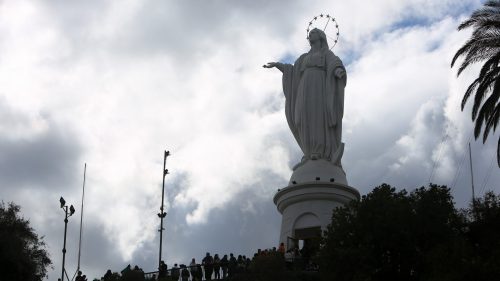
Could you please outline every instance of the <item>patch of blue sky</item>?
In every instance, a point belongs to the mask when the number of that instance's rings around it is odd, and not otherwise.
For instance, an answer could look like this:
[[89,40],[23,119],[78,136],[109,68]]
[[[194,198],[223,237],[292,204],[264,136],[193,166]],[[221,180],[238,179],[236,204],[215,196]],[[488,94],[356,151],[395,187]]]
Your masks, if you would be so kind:
[[[400,20],[393,23],[387,27],[387,26],[373,33],[369,41],[378,41],[382,37],[389,33],[395,32],[407,29],[429,27],[447,17],[457,18],[462,17],[467,17],[475,10],[479,8],[477,0],[465,0],[455,5],[450,5],[450,9],[446,10],[446,14],[439,15],[411,14],[404,17]],[[363,48],[355,48],[351,50],[343,50],[342,54],[342,59],[347,68],[353,63],[355,62],[362,56]],[[441,42],[435,41],[428,45],[428,51],[431,52],[439,47]]]
[[335,50],[333,50],[335,54],[341,58],[348,71],[350,70],[350,65],[362,56],[362,52],[352,49],[345,48],[340,52],[335,52]]
[[457,18],[463,16],[469,16],[472,12],[478,8],[478,0],[463,0],[455,2],[454,5],[448,5],[448,9],[441,14],[437,13],[436,15],[432,10],[427,14],[421,14],[423,13],[415,14],[409,14],[400,20],[393,23],[389,28],[389,32],[400,29],[415,27],[429,26],[438,21],[441,21],[443,18],[448,17]]
[[298,57],[298,55],[295,55],[290,53],[286,53],[283,57],[279,59],[280,62],[290,64],[294,64],[295,61]]

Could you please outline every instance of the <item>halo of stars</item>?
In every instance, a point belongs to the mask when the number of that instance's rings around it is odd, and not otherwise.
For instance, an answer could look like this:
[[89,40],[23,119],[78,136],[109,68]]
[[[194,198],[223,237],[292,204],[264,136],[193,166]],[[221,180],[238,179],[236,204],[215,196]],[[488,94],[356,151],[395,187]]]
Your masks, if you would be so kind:
[[[330,49],[332,49],[337,43],[339,39],[339,33],[340,35],[339,27],[338,23],[334,17],[328,14],[320,14],[320,15],[313,17],[313,19],[308,23],[307,32],[307,37],[305,38],[309,39],[309,32],[314,28],[322,29],[324,32],[329,25],[330,25],[334,26],[336,30],[335,37],[330,37],[327,33],[327,38],[333,41],[333,45],[331,45]],[[312,26],[319,20],[326,20],[326,23],[323,28],[320,28],[316,23],[316,26]]]

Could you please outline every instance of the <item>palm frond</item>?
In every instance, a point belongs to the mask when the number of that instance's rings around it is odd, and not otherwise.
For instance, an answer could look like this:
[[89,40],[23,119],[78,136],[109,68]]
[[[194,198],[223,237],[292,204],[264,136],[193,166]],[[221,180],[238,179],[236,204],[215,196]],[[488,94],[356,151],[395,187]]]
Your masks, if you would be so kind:
[[485,24],[485,23],[490,21],[497,22],[500,16],[499,14],[493,14],[489,12],[485,11],[485,12],[474,14],[468,19],[461,23],[458,28],[459,31],[463,30],[467,28],[476,26],[477,27]]
[[484,21],[497,19],[500,14],[500,7],[499,7],[495,5],[491,6],[488,6],[484,5],[487,7],[484,7],[472,13],[472,14],[469,19],[465,21],[459,25],[458,30],[462,30],[469,27],[476,25],[481,25]]
[[479,37],[473,37],[466,42],[456,53],[453,58],[451,63],[451,67],[453,67],[459,57],[464,55],[466,56],[458,72],[457,76],[469,65],[472,63],[487,59],[496,54],[500,52],[500,31],[497,36]]
[[500,104],[497,104],[495,107],[495,109],[489,121],[491,121],[491,124],[487,123],[487,129],[490,130],[491,130],[491,126],[493,126],[493,131],[496,131],[498,124],[500,120]]
[[[484,122],[486,126],[485,127],[485,131],[483,135],[483,142],[485,142],[487,138],[489,133],[491,130],[495,131],[498,124],[499,119],[500,115],[500,105],[498,102],[500,98],[500,78],[495,81],[492,93],[487,99],[482,106],[476,122]],[[484,118],[484,121],[479,119],[480,118]]]
[[499,65],[500,59],[500,52],[486,61],[480,71],[479,78],[484,77],[485,77],[487,73],[491,71]]
[[[462,101],[462,111],[471,93],[475,90],[475,95],[478,95],[478,91],[480,91],[479,87],[482,87],[481,91],[484,92],[484,91],[487,87],[487,85],[491,84],[494,80],[495,79],[491,77],[495,74],[491,73],[489,73],[483,77],[481,76],[477,78],[469,87],[471,91],[472,92],[467,93],[469,90],[468,88],[467,92]],[[477,89],[472,88],[473,84],[476,84],[474,87],[478,86],[477,87]],[[476,81],[477,79],[477,83],[476,82]],[[475,119],[474,117],[473,120]]]
[[497,147],[497,164],[500,169],[500,135],[498,140]]
[[480,81],[480,77],[479,77],[476,79],[471,83],[466,91],[462,100],[461,107],[462,112],[464,108],[467,101],[471,94],[476,88]]
[[469,65],[482,61],[487,60],[496,55],[500,50],[500,48],[494,48],[496,49],[491,48],[479,47],[473,47],[467,54],[464,60],[460,66],[457,72],[457,76],[459,76]]
[[[494,115],[495,106],[500,96],[500,78],[497,78],[494,84],[492,93],[486,100],[482,105],[480,110],[475,121],[474,135],[477,139],[479,136],[484,122],[486,125],[485,131],[483,136],[485,141],[489,132],[489,128],[494,124],[492,123],[488,126],[488,123],[492,122],[490,118]],[[477,109],[480,105],[480,101],[476,100],[474,106],[477,113]]]
[[493,111],[488,118],[486,123],[485,130],[483,134],[483,143],[485,142],[489,134],[492,130],[495,131],[499,121],[500,117],[500,105],[497,104],[494,109]]
[[500,31],[496,28],[500,23],[500,16],[499,19],[494,21],[489,22],[491,21],[486,22],[480,26],[476,27],[472,33],[472,37],[482,38],[493,37],[491,38],[496,38],[500,33]]
[[484,5],[488,7],[495,7],[500,8],[500,1],[496,0],[491,0],[487,1]]
[[489,19],[482,22],[480,26],[476,27],[472,33],[472,37],[487,36],[491,35],[494,36],[494,34],[498,32],[498,28],[500,27],[500,15],[498,19]]
[[497,71],[493,71],[488,73],[485,77],[479,84],[477,88],[476,92],[474,96],[474,102],[472,110],[472,120],[475,120],[477,116],[478,110],[481,104],[481,103],[486,95],[493,86],[493,84],[499,78],[499,73],[497,68]]

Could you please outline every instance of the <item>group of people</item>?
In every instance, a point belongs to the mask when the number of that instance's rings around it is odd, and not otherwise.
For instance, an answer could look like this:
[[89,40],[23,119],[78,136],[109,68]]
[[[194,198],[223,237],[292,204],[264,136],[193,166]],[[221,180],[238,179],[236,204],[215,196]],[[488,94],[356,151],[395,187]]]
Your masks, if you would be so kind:
[[121,272],[121,277],[117,273],[113,273],[110,269],[107,270],[105,274],[101,279],[103,281],[114,281],[118,279],[116,278],[122,278],[119,280],[126,281],[144,281],[145,279],[145,273],[141,267],[137,266],[137,265],[132,268],[130,264],[129,263]]
[[[87,275],[83,275],[82,271],[78,271],[77,274],[76,278],[75,276],[75,281],[88,281],[88,280],[86,276]],[[61,281],[61,278],[58,278],[58,281]]]
[[[197,281],[208,280],[217,280],[231,278],[239,273],[247,271],[252,261],[250,258],[243,255],[236,256],[231,253],[221,257],[217,254],[213,255],[207,252],[205,256],[201,259],[201,263],[197,262],[193,257],[189,265],[181,264],[174,264],[173,268],[168,268],[167,264],[162,260],[157,274],[146,276],[146,279],[150,278],[154,280]],[[263,256],[281,255],[286,261],[291,260],[298,255],[297,250],[293,251],[294,255],[290,256],[290,251],[286,252],[284,243],[281,243],[278,248],[274,247],[269,249],[259,250],[253,255],[253,259]],[[145,272],[137,266],[132,268],[129,264],[125,269],[121,271],[122,278],[128,276],[133,276],[142,277],[136,280],[144,280]],[[101,280],[106,281],[113,280],[113,274],[109,269]],[[74,281],[85,281],[87,280],[77,280]]]
[[[176,264],[169,270],[166,264],[162,260],[159,270],[158,280],[169,275],[172,276],[173,280],[187,281],[190,280],[194,281],[209,280],[217,280],[230,278],[239,273],[248,270],[252,260],[244,255],[238,255],[237,257],[231,253],[229,255],[225,255],[221,258],[217,253],[213,257],[210,253],[206,253],[206,255],[199,264],[194,257],[188,266],[184,264]],[[264,256],[278,254],[285,256],[285,248],[284,243],[281,243],[278,249],[274,246],[272,249],[258,250],[253,257]]]
[[82,271],[78,271],[77,275],[75,279],[75,281],[87,281],[86,275],[83,275]]
[[[179,265],[176,264],[169,270],[164,262],[160,265],[158,278],[159,280],[168,275],[171,275],[173,280],[177,280],[186,281],[190,280],[194,281],[209,280],[215,279],[216,280],[230,278],[239,272],[247,270],[251,260],[244,255],[234,256],[232,252],[228,255],[224,255],[222,258],[216,253],[213,257],[210,253],[206,253],[206,255],[199,264],[194,257],[188,266],[183,264]],[[166,272],[170,271],[170,274]]]

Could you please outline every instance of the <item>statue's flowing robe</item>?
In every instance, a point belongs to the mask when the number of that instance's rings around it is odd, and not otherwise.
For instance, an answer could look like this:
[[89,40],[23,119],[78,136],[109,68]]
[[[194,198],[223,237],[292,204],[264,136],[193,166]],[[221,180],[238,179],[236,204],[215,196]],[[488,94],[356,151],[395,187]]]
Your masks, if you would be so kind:
[[340,166],[340,162],[343,152],[343,145],[341,138],[344,101],[344,90],[346,83],[346,76],[340,79],[335,76],[335,70],[340,67],[345,71],[342,61],[328,49],[324,49],[315,53],[311,52],[301,55],[293,65],[283,64],[283,88],[286,99],[286,106],[285,111],[288,124],[304,155],[304,159],[324,159]]

